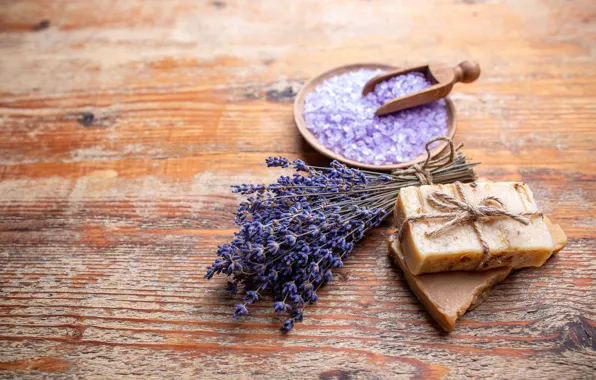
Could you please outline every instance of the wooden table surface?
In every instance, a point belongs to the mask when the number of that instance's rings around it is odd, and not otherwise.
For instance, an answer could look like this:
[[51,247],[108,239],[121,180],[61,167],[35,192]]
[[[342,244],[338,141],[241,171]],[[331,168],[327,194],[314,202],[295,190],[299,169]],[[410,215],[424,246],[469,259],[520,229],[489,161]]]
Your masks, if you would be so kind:
[[[592,0],[558,1],[483,1],[479,0],[395,1],[335,0],[331,1],[63,0],[2,0],[0,8],[0,377],[147,378],[409,378],[428,379],[474,377],[557,379],[596,377],[596,42],[596,3]],[[231,217],[239,199],[230,193],[230,184],[272,181],[280,172],[265,169],[264,158],[274,154],[321,163],[328,162],[305,144],[292,122],[292,96],[306,79],[326,69],[346,63],[372,61],[401,65],[433,60],[454,64],[468,57],[479,61],[484,71],[478,83],[458,86],[452,96],[459,114],[457,141],[465,143],[467,155],[482,162],[477,174],[493,180],[526,181],[531,187],[545,213],[562,226],[570,238],[567,247],[543,267],[522,270],[507,278],[478,309],[465,315],[454,332],[443,335],[430,319],[387,256],[386,236],[394,231],[390,221],[370,234],[356,249],[336,280],[320,291],[320,303],[309,308],[305,320],[285,337],[268,300],[254,307],[243,322],[231,319],[234,301],[224,293],[225,278],[202,279],[206,266],[213,260],[217,245],[226,242],[235,230]]]

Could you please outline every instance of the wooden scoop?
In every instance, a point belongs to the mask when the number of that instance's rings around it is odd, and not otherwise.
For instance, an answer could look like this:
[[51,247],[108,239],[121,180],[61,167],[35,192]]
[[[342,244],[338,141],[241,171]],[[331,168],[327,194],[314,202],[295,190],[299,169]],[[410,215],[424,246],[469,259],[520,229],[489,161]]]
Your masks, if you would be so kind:
[[368,81],[364,87],[362,92],[364,96],[373,91],[376,85],[389,79],[396,76],[412,72],[419,72],[424,74],[426,78],[432,85],[420,91],[409,94],[405,96],[393,99],[383,104],[375,113],[376,116],[380,116],[425,104],[432,102],[445,97],[449,94],[454,84],[458,82],[469,83],[474,81],[480,76],[480,66],[475,62],[465,61],[453,68],[435,65],[425,65],[412,68],[394,70],[375,77]]

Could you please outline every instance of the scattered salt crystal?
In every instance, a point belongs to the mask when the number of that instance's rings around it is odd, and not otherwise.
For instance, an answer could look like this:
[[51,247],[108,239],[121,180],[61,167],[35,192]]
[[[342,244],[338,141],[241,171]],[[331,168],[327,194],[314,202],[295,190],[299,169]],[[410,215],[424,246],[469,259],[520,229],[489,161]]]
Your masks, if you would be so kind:
[[447,133],[447,114],[445,101],[441,100],[381,117],[374,116],[374,112],[386,101],[421,90],[431,85],[421,73],[410,73],[392,78],[376,86],[374,91],[363,97],[361,93],[366,82],[373,77],[383,73],[383,70],[372,70],[362,69],[327,79],[305,98],[304,116],[307,128],[329,149],[349,159],[363,163],[381,165],[393,164],[408,161],[423,153],[425,143],[434,137]]

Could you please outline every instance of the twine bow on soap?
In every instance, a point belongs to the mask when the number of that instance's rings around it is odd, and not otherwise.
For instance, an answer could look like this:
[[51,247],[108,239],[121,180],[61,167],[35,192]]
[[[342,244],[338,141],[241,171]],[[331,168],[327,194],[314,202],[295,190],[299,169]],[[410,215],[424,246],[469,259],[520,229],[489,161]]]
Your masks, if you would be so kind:
[[498,197],[492,196],[487,196],[475,204],[468,200],[460,182],[454,182],[455,187],[462,199],[459,200],[446,193],[438,191],[431,194],[427,197],[427,202],[438,209],[445,212],[437,215],[423,214],[406,218],[402,223],[397,234],[401,240],[406,225],[411,222],[416,221],[432,219],[441,219],[450,218],[445,223],[438,227],[425,233],[426,236],[433,237],[454,226],[458,226],[467,223],[471,223],[474,230],[478,237],[483,250],[483,259],[477,268],[485,266],[488,261],[489,247],[478,225],[478,221],[499,217],[505,217],[510,218],[524,225],[528,225],[530,220],[523,216],[542,216],[541,212],[528,212],[514,213],[510,212],[506,209],[504,204]]

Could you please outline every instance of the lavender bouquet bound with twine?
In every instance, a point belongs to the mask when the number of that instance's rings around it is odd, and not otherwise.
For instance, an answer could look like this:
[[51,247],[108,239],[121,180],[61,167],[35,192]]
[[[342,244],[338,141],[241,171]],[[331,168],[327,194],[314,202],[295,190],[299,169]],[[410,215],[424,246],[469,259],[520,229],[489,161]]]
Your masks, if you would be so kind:
[[[299,159],[292,162],[280,157],[270,157],[265,161],[269,167],[293,167],[297,171],[292,177],[282,176],[273,184],[246,184],[233,186],[233,192],[248,196],[246,200],[240,203],[234,221],[240,227],[231,242],[218,247],[216,260],[207,270],[205,278],[210,279],[216,274],[224,274],[230,278],[226,289],[235,296],[243,288],[243,301],[235,305],[234,319],[249,314],[248,306],[256,302],[268,291],[273,297],[273,307],[280,317],[286,315],[281,330],[288,333],[297,322],[303,321],[305,308],[318,300],[317,290],[333,279],[333,268],[342,267],[355,245],[370,229],[379,225],[393,210],[399,190],[404,187],[435,183],[472,182],[476,178],[473,168],[477,163],[468,163],[450,139],[439,136],[426,144],[427,158],[423,165],[416,165],[387,174],[350,168],[334,160],[329,167],[309,166]],[[449,141],[449,154],[431,161],[430,145],[439,140]]]

